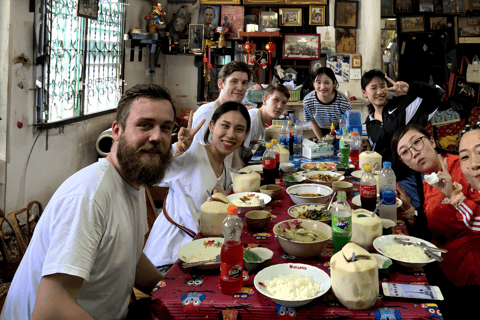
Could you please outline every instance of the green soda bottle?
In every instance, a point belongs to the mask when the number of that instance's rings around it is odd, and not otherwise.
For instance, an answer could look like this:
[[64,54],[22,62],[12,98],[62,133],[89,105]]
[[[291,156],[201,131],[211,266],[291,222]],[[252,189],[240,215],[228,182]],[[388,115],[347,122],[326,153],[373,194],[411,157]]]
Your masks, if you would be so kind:
[[342,249],[344,245],[350,242],[352,235],[352,212],[350,207],[346,199],[346,195],[345,191],[339,191],[337,195],[337,201],[333,205],[331,214],[332,218],[332,236],[334,248],[334,254]]

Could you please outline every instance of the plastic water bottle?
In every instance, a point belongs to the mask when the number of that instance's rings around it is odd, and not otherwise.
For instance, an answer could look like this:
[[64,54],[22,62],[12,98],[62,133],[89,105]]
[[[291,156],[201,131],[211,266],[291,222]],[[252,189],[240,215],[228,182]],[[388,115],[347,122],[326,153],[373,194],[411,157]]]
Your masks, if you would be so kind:
[[272,142],[266,143],[266,148],[267,148],[263,155],[263,161],[262,159],[263,167],[263,177],[264,175],[263,184],[266,185],[271,184],[275,184],[275,180],[276,174],[275,175],[276,167],[276,155],[272,147],[272,143],[270,143]]
[[294,147],[293,145],[294,151],[294,156],[296,157],[300,157],[302,156],[303,136],[303,130],[300,124],[301,122],[300,120],[296,120],[296,124],[294,128]]
[[284,146],[288,151],[288,136],[287,132],[288,122],[290,121],[284,119],[283,124],[280,130],[280,144]]
[[380,201],[384,200],[379,209],[379,214],[380,218],[387,219],[391,220],[395,222],[397,221],[396,194],[395,195],[396,183],[396,177],[394,172],[391,167],[391,163],[386,161],[385,161],[379,175],[379,183]]
[[377,193],[376,186],[376,180],[373,174],[372,166],[366,163],[363,167],[364,173],[360,180],[360,186],[361,206],[363,209],[368,210],[373,212],[375,210],[376,206]]
[[349,154],[350,162],[353,166],[354,164],[354,170],[359,170],[359,157],[361,145],[361,139],[358,134],[358,130],[356,127],[352,133],[351,132],[350,145],[350,152]]
[[334,248],[334,254],[342,249],[344,245],[350,242],[352,235],[352,214],[351,209],[346,199],[346,195],[345,191],[339,191],[337,197],[337,201],[333,205],[331,213],[332,219],[332,237]]
[[276,167],[275,178],[280,178],[279,172],[280,158],[280,151],[277,144],[277,139],[272,139],[272,149],[275,154]]
[[221,249],[221,260],[220,285],[222,294],[231,295],[241,291],[243,284],[243,248],[240,240],[243,228],[243,221],[237,216],[238,212],[238,207],[234,205],[230,205],[227,209],[228,216],[225,219],[221,227],[224,237],[224,243]]
[[341,114],[341,117],[339,121],[339,126],[340,132],[344,133],[343,129],[347,129],[347,134],[348,132],[348,125],[347,114]]
[[293,156],[294,144],[294,126],[289,120],[289,122],[287,125],[286,133],[288,137],[288,148],[290,156]]

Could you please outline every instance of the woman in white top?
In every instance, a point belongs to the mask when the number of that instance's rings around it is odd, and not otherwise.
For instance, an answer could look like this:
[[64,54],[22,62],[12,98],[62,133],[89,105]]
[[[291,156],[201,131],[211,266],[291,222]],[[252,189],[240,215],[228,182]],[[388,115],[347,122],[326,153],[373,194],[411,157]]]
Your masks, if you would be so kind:
[[[229,169],[224,161],[225,157],[241,147],[250,129],[250,117],[246,107],[237,102],[229,101],[219,106],[214,113],[208,126],[209,130],[204,137],[205,145],[195,141],[187,151],[180,150],[177,143],[172,149],[178,156],[174,157],[172,164],[160,186],[169,188],[165,208],[169,216],[179,225],[198,233],[201,204],[208,200],[207,191],[211,193],[218,192],[225,192],[230,184]],[[193,239],[179,228],[168,221],[164,214],[160,214],[155,222],[145,246],[144,252],[154,265],[158,267],[161,272],[166,272],[177,259],[177,252],[182,245]],[[207,142],[211,131],[213,138],[211,143]]]

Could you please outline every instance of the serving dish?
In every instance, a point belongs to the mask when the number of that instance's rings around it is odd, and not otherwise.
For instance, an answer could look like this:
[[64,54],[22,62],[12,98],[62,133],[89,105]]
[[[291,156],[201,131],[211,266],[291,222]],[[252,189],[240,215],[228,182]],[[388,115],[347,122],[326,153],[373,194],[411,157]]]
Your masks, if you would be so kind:
[[[320,210],[326,207],[326,205],[324,204],[318,204],[312,203],[314,204],[298,204],[293,206],[288,209],[288,214],[293,218],[298,219],[301,214],[306,212],[308,210]],[[323,222],[329,224],[331,221],[331,214],[320,219],[309,219],[311,220]]]
[[335,171],[336,169],[336,164],[332,162],[310,162],[306,163],[302,163],[300,166],[301,169],[307,171],[313,171],[311,170],[320,171]]
[[[286,192],[287,192],[295,204],[316,203],[327,203],[331,196],[333,192],[332,188],[319,184],[298,184],[300,185],[295,185],[287,188]],[[315,193],[320,196],[311,197],[299,195],[304,193]]]
[[[212,259],[219,255],[225,238],[215,237],[211,237],[209,238],[204,238],[195,240],[188,242],[181,246],[177,253],[179,259],[186,263],[193,262],[196,260],[207,260]],[[197,266],[194,268],[205,270],[209,270],[216,269],[220,268],[220,262],[214,262]]]
[[[426,243],[429,247],[437,248],[436,246],[429,242],[425,240],[411,236],[394,234],[396,235],[387,235],[376,238],[373,242],[374,248],[381,254],[387,257],[398,264],[409,268],[416,269],[420,268],[431,262],[435,262],[435,259],[430,259],[425,262],[413,262],[402,260],[396,259],[392,257],[385,253],[385,247],[390,246],[397,244],[394,240],[395,237],[400,237],[404,241],[408,242],[415,243],[419,241]],[[441,252],[435,253],[441,256]]]
[[[333,182],[344,180],[345,178],[342,174],[329,171],[310,171],[305,173],[304,172],[305,181],[308,183],[313,183],[325,185],[329,187],[331,187]],[[314,179],[314,177],[321,177],[325,179],[325,181]]]
[[[299,307],[307,304],[326,293],[330,289],[331,285],[330,277],[322,270],[316,267],[305,264],[300,264],[287,263],[283,264],[276,264],[263,269],[255,276],[254,281],[255,288],[262,294],[270,298],[280,305],[287,307]],[[298,274],[312,277],[313,281],[321,285],[317,293],[313,298],[302,300],[284,300],[275,298],[269,294],[264,286],[266,280],[272,280],[278,277],[293,274]]]
[[[277,223],[273,229],[274,234],[278,237],[280,245],[285,252],[290,255],[301,258],[309,258],[318,256],[323,251],[332,235],[332,229],[330,226],[323,222],[306,219],[290,219]],[[300,228],[319,231],[325,235],[325,238],[310,242],[303,242],[285,238],[284,230],[286,229],[291,230]]]

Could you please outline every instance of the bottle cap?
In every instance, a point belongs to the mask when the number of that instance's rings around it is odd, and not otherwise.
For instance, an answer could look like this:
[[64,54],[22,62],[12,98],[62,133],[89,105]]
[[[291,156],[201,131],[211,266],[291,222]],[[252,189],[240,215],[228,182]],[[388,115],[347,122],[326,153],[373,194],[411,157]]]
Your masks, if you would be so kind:
[[330,128],[332,131],[336,129],[335,128],[333,121]]
[[372,166],[369,164],[364,164],[363,166],[363,170],[366,171],[372,171]]
[[273,147],[272,146],[272,144],[273,143],[270,142],[266,143],[266,147],[269,148]]
[[273,139],[271,140],[272,144],[274,144],[278,143],[277,139]]
[[302,121],[300,120],[296,120],[296,123],[300,123]]
[[227,210],[227,214],[230,215],[237,215],[238,213],[238,207],[234,205],[229,205],[231,206],[228,206]]
[[286,124],[289,122],[286,120],[284,120],[283,123]]
[[340,199],[346,199],[346,192],[344,191],[338,191],[337,198]]
[[391,162],[387,161],[384,161],[383,163],[383,167],[391,167]]
[[350,133],[353,137],[354,136],[359,132],[356,131],[354,131]]

